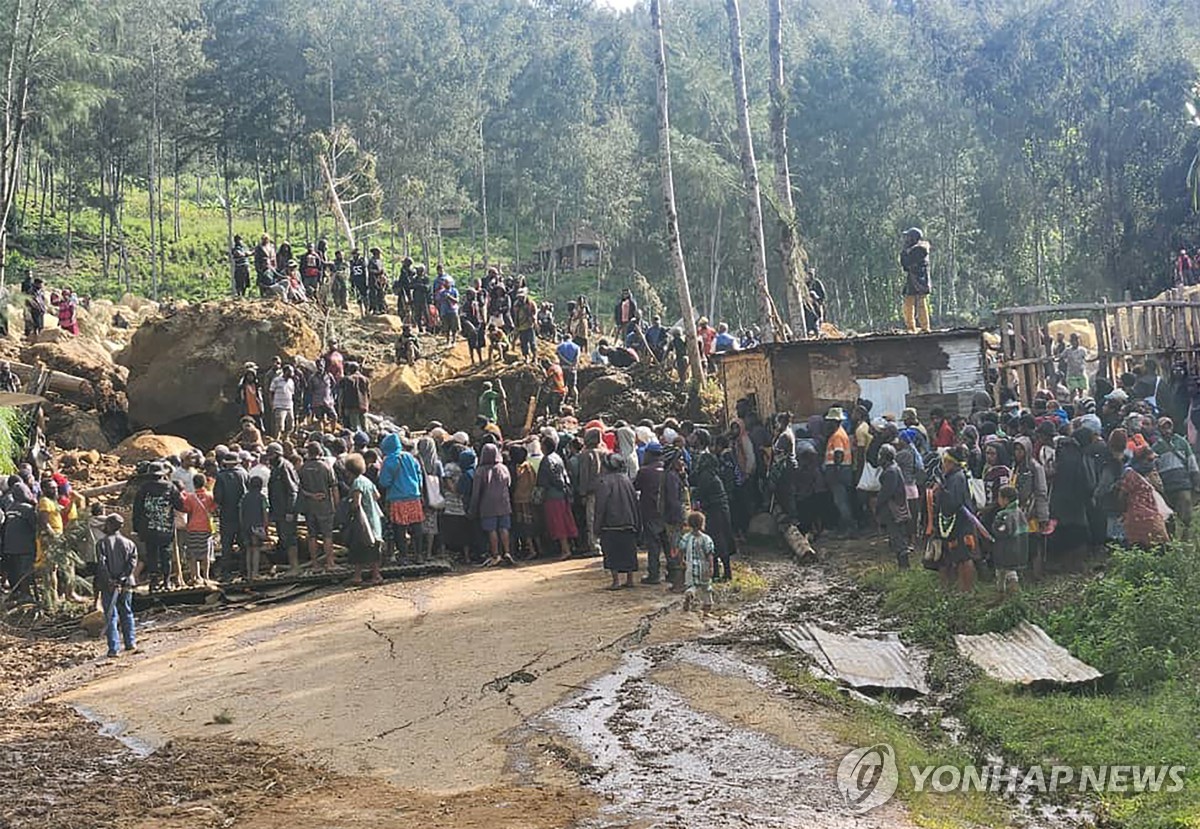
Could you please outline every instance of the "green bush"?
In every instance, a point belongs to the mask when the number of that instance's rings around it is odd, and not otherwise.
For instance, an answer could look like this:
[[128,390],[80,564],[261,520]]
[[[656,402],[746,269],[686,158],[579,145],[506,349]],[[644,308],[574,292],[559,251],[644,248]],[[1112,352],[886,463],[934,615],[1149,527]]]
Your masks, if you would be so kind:
[[1107,573],[1086,586],[1078,601],[1047,616],[1043,625],[1053,637],[1079,657],[1107,673],[1117,673],[1123,687],[1148,687],[1167,679],[1180,678],[1195,668],[1200,651],[1200,563],[1195,546],[1176,542],[1160,553],[1137,550],[1114,551]]

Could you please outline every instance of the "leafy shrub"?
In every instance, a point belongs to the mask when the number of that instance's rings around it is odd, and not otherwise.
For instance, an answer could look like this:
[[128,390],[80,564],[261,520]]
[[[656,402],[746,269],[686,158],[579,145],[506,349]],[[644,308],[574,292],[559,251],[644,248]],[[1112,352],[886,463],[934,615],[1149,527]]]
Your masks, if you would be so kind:
[[1200,651],[1200,564],[1195,546],[1176,542],[1160,553],[1136,550],[1114,551],[1107,574],[1087,585],[1079,601],[1050,614],[1044,623],[1049,633],[1073,653],[1103,671],[1119,674],[1119,682],[1126,687],[1146,687],[1170,678],[1181,677],[1194,666]]

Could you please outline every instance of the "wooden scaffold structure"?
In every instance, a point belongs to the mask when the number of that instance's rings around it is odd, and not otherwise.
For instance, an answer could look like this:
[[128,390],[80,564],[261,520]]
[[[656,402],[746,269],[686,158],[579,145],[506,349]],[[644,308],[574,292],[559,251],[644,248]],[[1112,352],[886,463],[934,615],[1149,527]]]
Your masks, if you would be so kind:
[[[1097,375],[1116,384],[1121,374],[1150,359],[1155,359],[1163,376],[1169,374],[1172,364],[1183,361],[1190,376],[1200,376],[1200,293],[1176,288],[1152,300],[1031,306],[1001,309],[996,312],[1000,334],[999,357],[995,365],[1005,383],[1015,388],[1023,405],[1029,406],[1036,391],[1045,384],[1047,366],[1053,362],[1049,324],[1055,320],[1086,319],[1095,332]],[[1000,384],[996,384],[995,393],[998,399]]]

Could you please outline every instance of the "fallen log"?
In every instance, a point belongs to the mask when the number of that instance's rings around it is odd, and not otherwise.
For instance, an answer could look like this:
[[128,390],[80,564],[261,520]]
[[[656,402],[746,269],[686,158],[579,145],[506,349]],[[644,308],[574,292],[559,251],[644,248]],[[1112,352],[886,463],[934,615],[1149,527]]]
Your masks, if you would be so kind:
[[817,560],[817,554],[808,537],[800,532],[781,508],[776,503],[772,508],[770,513],[775,520],[780,533],[794,561],[799,564],[806,564]]
[[[55,370],[41,369],[49,371],[49,377],[47,389],[60,394],[69,395],[90,396],[91,384],[87,379]],[[10,366],[21,380],[23,385],[28,386],[37,367],[27,364],[10,361]]]
[[129,483],[128,479],[101,486],[80,490],[79,494],[86,498],[91,498],[123,491]]

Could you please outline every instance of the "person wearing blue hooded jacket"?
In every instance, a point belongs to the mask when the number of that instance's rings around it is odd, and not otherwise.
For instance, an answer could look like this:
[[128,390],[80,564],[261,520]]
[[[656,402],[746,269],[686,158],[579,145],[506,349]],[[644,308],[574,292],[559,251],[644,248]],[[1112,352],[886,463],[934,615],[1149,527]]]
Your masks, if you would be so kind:
[[422,500],[424,481],[420,462],[410,451],[412,447],[403,445],[400,436],[390,433],[383,440],[380,447],[384,458],[379,475],[379,484],[387,503],[387,517],[390,526],[394,553],[400,563],[408,553],[408,544],[411,543],[412,557],[419,561],[422,555],[422,526],[424,519]]

